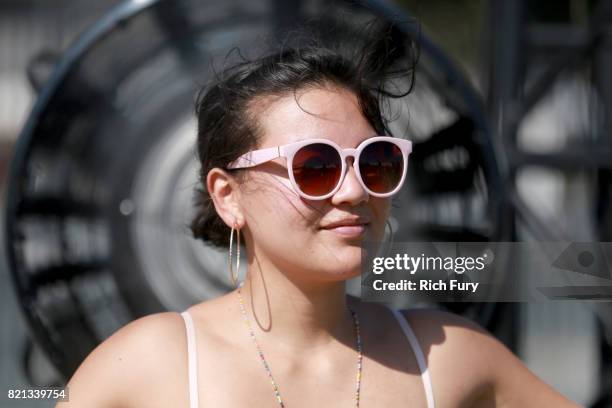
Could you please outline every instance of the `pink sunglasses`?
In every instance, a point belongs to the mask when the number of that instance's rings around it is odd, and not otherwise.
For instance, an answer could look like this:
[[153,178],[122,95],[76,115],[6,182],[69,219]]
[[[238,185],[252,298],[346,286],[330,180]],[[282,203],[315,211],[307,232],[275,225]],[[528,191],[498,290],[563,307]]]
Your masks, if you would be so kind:
[[307,139],[285,145],[251,151],[242,155],[228,165],[227,169],[249,168],[279,157],[285,157],[290,180],[295,191],[303,198],[313,200],[322,200],[334,195],[340,188],[347,171],[346,157],[353,157],[353,167],[362,186],[370,195],[377,197],[388,197],[398,192],[403,184],[406,176],[408,157],[412,150],[412,141],[386,136],[374,136],[365,140],[356,148],[342,148],[329,139]]

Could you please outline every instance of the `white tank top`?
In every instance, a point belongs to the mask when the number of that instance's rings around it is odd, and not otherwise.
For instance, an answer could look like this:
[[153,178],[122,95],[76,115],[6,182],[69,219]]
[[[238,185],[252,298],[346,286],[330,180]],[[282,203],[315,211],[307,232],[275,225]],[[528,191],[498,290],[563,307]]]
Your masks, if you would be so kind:
[[[416,359],[420,371],[420,375],[424,386],[427,403],[427,408],[435,408],[433,390],[429,373],[425,357],[417,338],[403,314],[396,310],[387,306],[399,323],[401,328],[408,340]],[[190,408],[199,408],[198,394],[197,365],[197,353],[195,331],[193,320],[189,312],[186,310],[181,313],[185,323],[187,338],[188,364],[189,386],[189,394]]]

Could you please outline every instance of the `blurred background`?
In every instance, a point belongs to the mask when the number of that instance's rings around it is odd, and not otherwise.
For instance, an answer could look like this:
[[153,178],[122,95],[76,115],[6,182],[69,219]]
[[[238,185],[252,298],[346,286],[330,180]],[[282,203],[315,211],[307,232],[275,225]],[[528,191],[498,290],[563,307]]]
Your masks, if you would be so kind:
[[[440,241],[612,241],[612,135],[610,131],[612,104],[611,1],[404,0],[400,1],[234,0],[95,0],[0,0],[0,182],[3,232],[0,253],[0,407],[25,406],[6,398],[6,389],[63,384],[93,347],[132,319],[162,310],[179,310],[230,289],[225,254],[192,240],[186,226],[193,213],[191,202],[198,167],[194,152],[193,98],[196,91],[235,45],[249,58],[273,48],[292,26],[314,18],[321,27],[334,23],[347,34],[372,15],[409,22],[393,27],[397,43],[416,39],[420,52],[414,92],[389,106],[398,116],[392,128],[414,141],[409,187],[398,199],[392,217],[396,241],[417,237]],[[584,294],[546,303],[454,303],[435,305],[474,318],[507,344],[535,373],[571,399],[588,407],[612,407],[611,314],[609,298],[589,301],[594,295]],[[28,401],[28,406],[50,406],[49,402]],[[360,282],[352,282],[348,291],[358,291]],[[400,65],[408,56],[399,54],[394,57]]]

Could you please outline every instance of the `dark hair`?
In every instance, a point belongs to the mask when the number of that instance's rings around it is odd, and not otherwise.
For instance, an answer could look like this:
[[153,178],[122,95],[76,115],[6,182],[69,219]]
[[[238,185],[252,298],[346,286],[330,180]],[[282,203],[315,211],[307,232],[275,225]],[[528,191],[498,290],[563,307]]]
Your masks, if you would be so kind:
[[[245,152],[257,148],[261,137],[252,103],[262,97],[287,95],[306,88],[335,86],[354,92],[364,116],[379,134],[392,134],[382,113],[380,103],[384,97],[396,98],[405,96],[411,91],[414,81],[414,68],[417,58],[415,43],[398,30],[397,24],[374,19],[358,30],[340,26],[317,31],[304,28],[306,44],[289,46],[285,43],[279,51],[254,60],[244,60],[224,70],[198,92],[195,105],[197,120],[197,153],[201,166],[199,174],[199,184],[195,192],[196,214],[189,226],[195,238],[222,248],[227,247],[230,230],[216,212],[213,202],[206,188],[206,178],[209,171],[216,167],[222,168]],[[407,90],[394,93],[386,88],[395,77],[409,80]],[[236,176],[240,176],[240,170],[231,170]]]

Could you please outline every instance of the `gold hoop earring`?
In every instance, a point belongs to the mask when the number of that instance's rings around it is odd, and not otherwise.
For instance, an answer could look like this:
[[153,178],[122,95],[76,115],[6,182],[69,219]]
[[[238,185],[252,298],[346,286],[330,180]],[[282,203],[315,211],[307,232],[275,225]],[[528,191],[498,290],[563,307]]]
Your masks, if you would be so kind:
[[388,218],[386,220],[386,225],[388,225],[389,229],[389,238],[388,240],[386,254],[384,255],[388,255],[390,250],[391,250],[393,245],[394,239],[394,232],[391,224]]
[[[240,264],[240,229],[235,227],[237,223],[235,223],[231,230],[230,236],[229,253],[229,267],[230,275],[232,282],[235,287],[238,287],[238,275]],[[234,230],[238,231],[237,232],[237,254],[236,267],[234,271],[232,258],[233,252],[233,242]]]

